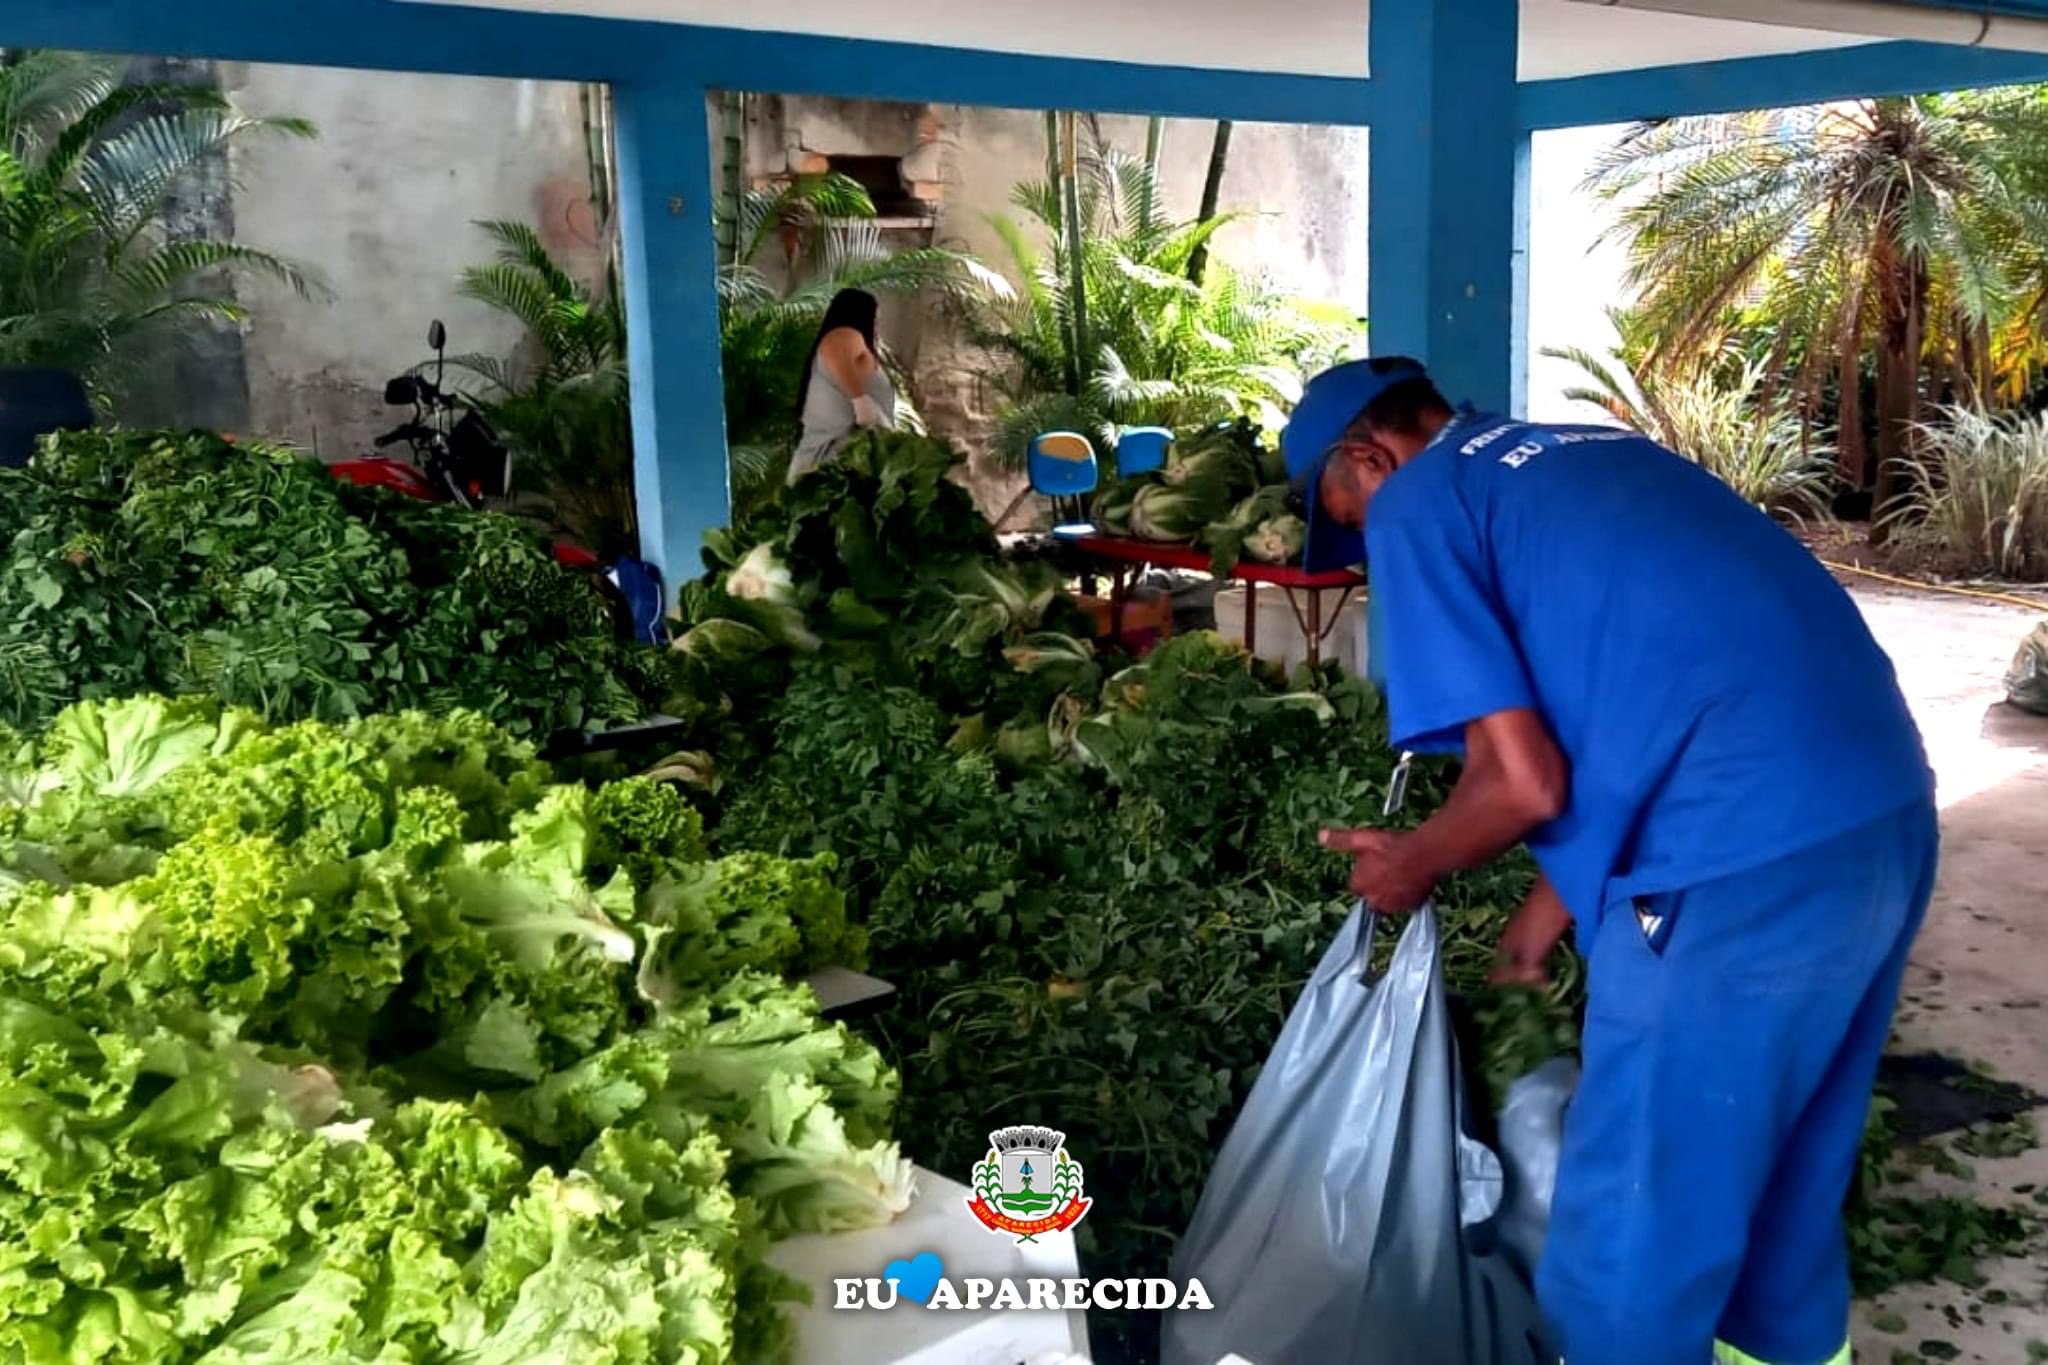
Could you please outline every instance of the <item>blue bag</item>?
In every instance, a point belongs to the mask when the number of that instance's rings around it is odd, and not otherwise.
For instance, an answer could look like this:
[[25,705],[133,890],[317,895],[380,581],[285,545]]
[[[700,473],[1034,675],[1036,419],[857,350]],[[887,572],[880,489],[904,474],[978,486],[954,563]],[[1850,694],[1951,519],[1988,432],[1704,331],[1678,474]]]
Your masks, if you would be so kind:
[[609,570],[609,576],[627,604],[635,641],[647,644],[667,643],[668,635],[664,596],[659,572],[651,563],[628,556],[615,561]]

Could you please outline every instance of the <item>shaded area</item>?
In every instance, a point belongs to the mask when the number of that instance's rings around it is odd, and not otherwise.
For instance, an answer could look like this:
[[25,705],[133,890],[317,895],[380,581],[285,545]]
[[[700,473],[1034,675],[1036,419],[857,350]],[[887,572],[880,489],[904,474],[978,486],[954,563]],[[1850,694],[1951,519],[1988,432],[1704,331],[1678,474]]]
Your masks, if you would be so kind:
[[2022,1085],[1983,1076],[1955,1058],[1933,1053],[1884,1056],[1880,1065],[1878,1088],[1895,1102],[1890,1121],[1900,1143],[1910,1145],[1982,1123],[2007,1122],[2044,1103],[2044,1097]]

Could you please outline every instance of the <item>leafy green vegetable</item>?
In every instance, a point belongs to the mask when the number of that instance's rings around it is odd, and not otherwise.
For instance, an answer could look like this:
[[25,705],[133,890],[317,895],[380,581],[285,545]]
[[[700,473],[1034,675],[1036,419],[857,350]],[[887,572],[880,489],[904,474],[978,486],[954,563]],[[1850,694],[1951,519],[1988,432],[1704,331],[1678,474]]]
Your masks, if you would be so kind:
[[[1932,1145],[1900,1150],[1892,1118],[1895,1102],[1881,1091],[1874,1097],[1859,1153],[1858,1174],[1844,1206],[1852,1276],[1858,1296],[1872,1296],[1903,1283],[1937,1278],[1968,1287],[1980,1287],[1985,1279],[1977,1264],[1984,1259],[2024,1252],[2039,1230],[2038,1216],[2023,1206],[1907,1191],[1884,1193],[1910,1174],[1912,1166],[1960,1170],[1960,1164],[1943,1147]],[[2033,1145],[2032,1125],[2017,1122],[1963,1135],[1956,1145],[1977,1148],[1988,1138],[2000,1154]]]
[[53,435],[27,468],[0,471],[0,512],[14,531],[0,559],[0,721],[34,729],[73,700],[155,693],[212,696],[272,719],[344,719],[382,708],[473,709],[520,732],[539,734],[637,717],[671,697],[673,668],[662,652],[620,644],[601,600],[576,574],[559,566],[535,532],[514,519],[341,484],[314,462],[277,448],[235,445],[205,434],[86,432]]
[[1229,506],[1230,488],[1219,480],[1202,479],[1183,483],[1165,482],[1139,490],[1131,506],[1130,525],[1132,533],[1142,539],[1175,542],[1196,540],[1211,523],[1221,518]]
[[553,1146],[573,1147],[621,1124],[644,1124],[673,1146],[684,1147],[708,1127],[732,1153],[734,1184],[759,1208],[766,1230],[824,1232],[876,1226],[908,1207],[911,1164],[881,1134],[896,1093],[895,1077],[876,1051],[841,1027],[818,1028],[815,1002],[805,990],[756,973],[740,973],[713,994],[678,1005],[644,1029],[499,1102],[509,1124]]
[[754,723],[804,660],[816,656],[884,685],[914,688],[955,714],[989,712],[995,724],[1045,709],[1070,679],[1003,666],[1004,650],[1086,625],[1049,570],[999,561],[994,536],[964,489],[947,477],[956,457],[944,444],[908,434],[872,433],[858,436],[829,463],[742,523],[708,537],[706,578],[683,586],[680,603],[685,629],[676,646],[686,683],[705,699],[720,698],[741,726]]
[[1253,559],[1267,564],[1286,564],[1300,562],[1304,549],[1307,530],[1305,520],[1292,514],[1281,514],[1260,523],[1244,544],[1244,552]]
[[1264,526],[1287,513],[1291,502],[1291,491],[1287,485],[1272,485],[1258,490],[1242,498],[1225,517],[1204,528],[1199,536],[1200,542],[1212,550],[1211,571],[1219,577],[1228,574],[1247,551],[1250,543]]
[[[77,705],[58,718],[43,745],[17,745],[0,818],[0,862],[13,870],[0,907],[0,1360],[285,1361],[779,1361],[794,1347],[782,1307],[799,1291],[763,1261],[770,1237],[883,1223],[909,1202],[909,1165],[888,1135],[899,1083],[873,1047],[821,1019],[809,990],[740,966],[786,969],[858,948],[827,858],[793,862],[751,852],[709,861],[699,815],[676,792],[639,779],[592,789],[556,784],[528,746],[470,714],[270,726],[206,699],[138,699]],[[638,989],[658,964],[672,970],[658,1005]]]
[[1211,552],[1211,572],[1226,576],[1244,556],[1275,564],[1298,559],[1304,526],[1294,513],[1294,501],[1283,464],[1254,424],[1242,421],[1178,433],[1164,468],[1112,482],[1095,495],[1092,519],[1108,533],[1161,541],[1199,544]]
[[739,970],[866,965],[865,932],[847,925],[844,895],[831,880],[837,864],[828,854],[801,861],[741,850],[713,862],[684,868],[654,884],[645,900],[642,917],[649,930],[639,980],[643,996],[666,1005],[689,993],[709,989]]

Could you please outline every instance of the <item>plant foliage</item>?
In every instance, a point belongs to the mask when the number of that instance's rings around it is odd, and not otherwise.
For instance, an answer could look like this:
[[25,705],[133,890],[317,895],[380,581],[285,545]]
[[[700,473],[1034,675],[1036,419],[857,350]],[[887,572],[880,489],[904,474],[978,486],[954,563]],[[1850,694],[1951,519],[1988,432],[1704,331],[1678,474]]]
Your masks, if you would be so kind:
[[[883,240],[872,200],[858,182],[840,173],[805,175],[743,194],[734,228],[735,255],[721,264],[719,279],[720,330],[728,443],[732,451],[734,505],[744,511],[780,484],[799,433],[795,405],[804,367],[830,299],[842,289],[859,289],[881,296],[913,297],[933,291],[952,298],[1002,298],[1012,293],[1009,283],[970,254],[937,246],[891,251]],[[904,376],[890,355],[883,353],[911,426],[917,426]]]
[[[142,698],[70,708],[36,747],[10,756],[0,814],[0,1272],[0,1356],[20,1360],[401,1361],[778,1362],[795,1344],[781,1306],[801,1292],[764,1262],[770,1238],[880,1226],[908,1205],[910,1168],[886,1134],[898,1083],[872,1046],[820,1018],[809,990],[778,975],[831,942],[833,913],[788,918],[797,901],[826,912],[812,867],[752,856],[710,862],[696,815],[672,790],[635,780],[596,790],[557,785],[531,749],[474,715],[391,714],[337,728],[312,721],[276,729],[207,700]],[[680,883],[720,885],[744,897],[746,923],[710,922]],[[695,977],[679,966],[721,957],[727,970]]]
[[1597,406],[1610,416],[1707,469],[1753,505],[1772,514],[1798,519],[1825,516],[1834,482],[1832,448],[1815,442],[1785,390],[1770,391],[1761,365],[1747,361],[1731,381],[1703,362],[1679,371],[1646,368],[1632,375],[1618,357],[1605,361],[1577,348],[1547,349],[1545,355],[1575,363],[1592,382],[1566,391],[1565,397]]
[[[1077,189],[1079,269],[1075,270],[1057,187],[1042,181],[1020,183],[1011,194],[1020,218],[999,214],[990,220],[1023,287],[1010,297],[994,296],[967,312],[971,335],[1012,366],[998,439],[999,454],[1020,469],[1030,438],[1053,427],[1083,431],[1110,449],[1113,424],[1194,427],[1245,416],[1277,431],[1299,394],[1302,375],[1335,358],[1358,338],[1356,319],[1335,306],[1285,296],[1263,279],[1211,259],[1198,282],[1190,279],[1190,260],[1238,215],[1177,222],[1167,210],[1156,177],[1146,163],[1098,140],[1081,162]],[[1077,312],[1085,315],[1086,336],[1076,336]],[[1061,421],[1047,422],[1049,408],[1061,409]]]
[[301,267],[279,256],[238,243],[170,236],[161,219],[166,203],[193,171],[248,138],[275,135],[309,138],[316,132],[304,119],[255,117],[238,111],[213,89],[175,84],[123,85],[124,59],[48,50],[0,50],[0,364],[49,366],[81,373],[103,401],[137,377],[151,345],[175,339],[191,323],[242,321],[246,311],[216,284],[223,272],[239,271],[275,280],[303,294],[313,286]]
[[471,355],[456,360],[492,387],[483,407],[518,458],[519,477],[536,477],[545,494],[549,519],[608,561],[637,552],[638,538],[634,504],[632,430],[626,354],[626,320],[615,274],[608,272],[601,294],[575,278],[555,260],[535,230],[520,223],[498,221],[479,224],[500,248],[496,261],[463,272],[461,293],[521,321],[535,357],[530,363]]
[[2030,580],[2048,579],[2048,415],[2000,415],[1965,407],[1950,407],[1919,431],[1918,450],[1909,460],[1909,489],[1896,515],[1909,519],[1948,553],[1954,568],[1966,573]]
[[0,470],[0,508],[14,532],[0,561],[0,721],[34,728],[71,700],[155,692],[212,695],[270,718],[345,718],[378,709],[466,707],[538,736],[638,717],[668,696],[669,661],[659,650],[618,643],[606,609],[589,584],[559,565],[534,531],[515,519],[342,484],[313,462],[283,449],[235,446],[207,434],[88,432],[53,435],[26,469]]
[[1925,390],[1951,384],[1972,397],[2014,387],[2034,363],[2032,346],[2013,346],[2013,323],[2039,315],[2042,272],[2040,150],[2048,144],[2048,103],[2033,90],[1886,99],[1652,122],[1632,128],[1597,164],[1587,183],[1618,207],[1614,232],[1627,241],[1651,369],[1684,369],[1736,331],[1760,329],[1769,339],[1765,386],[1787,386],[1810,417],[1831,384],[1840,405],[1839,440],[1844,476],[1857,487],[1866,480],[1861,375],[1866,356],[1875,360],[1879,502],[1889,499]]

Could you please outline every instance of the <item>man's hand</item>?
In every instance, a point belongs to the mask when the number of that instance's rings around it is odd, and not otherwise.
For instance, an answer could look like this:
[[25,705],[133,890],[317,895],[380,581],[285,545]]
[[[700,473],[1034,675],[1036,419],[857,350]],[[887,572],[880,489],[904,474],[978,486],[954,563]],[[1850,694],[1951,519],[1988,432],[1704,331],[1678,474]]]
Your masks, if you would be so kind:
[[1539,986],[1549,983],[1548,962],[1559,941],[1572,923],[1569,912],[1547,879],[1541,878],[1506,926],[1499,942],[1497,962],[1490,978],[1493,984]]
[[1349,888],[1375,913],[1402,914],[1415,910],[1429,898],[1441,874],[1422,863],[1415,855],[1415,846],[1410,835],[1371,829],[1325,829],[1319,837],[1323,848],[1353,854],[1354,864]]

